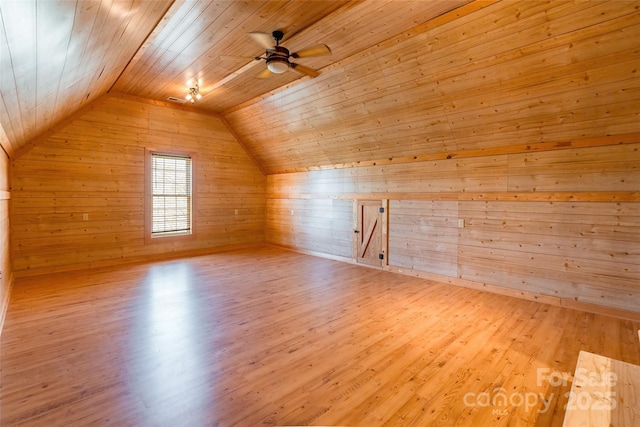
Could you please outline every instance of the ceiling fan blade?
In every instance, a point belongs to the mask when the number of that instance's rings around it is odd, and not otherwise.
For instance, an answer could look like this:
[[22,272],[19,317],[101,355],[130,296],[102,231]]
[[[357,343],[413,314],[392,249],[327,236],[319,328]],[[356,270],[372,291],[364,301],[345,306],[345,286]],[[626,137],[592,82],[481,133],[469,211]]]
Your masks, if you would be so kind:
[[300,50],[290,55],[294,58],[299,58],[315,56],[327,55],[332,53],[330,48],[324,44],[318,44],[320,45],[311,46]]
[[250,32],[249,34],[254,40],[257,43],[261,46],[266,49],[273,49],[275,45],[275,41],[271,35],[261,32]]
[[262,79],[271,77],[272,74],[270,70],[266,68],[258,74],[257,77],[258,78]]
[[311,68],[294,63],[290,63],[290,67],[299,72],[303,74],[307,75],[311,77],[317,77],[319,74],[319,72]]

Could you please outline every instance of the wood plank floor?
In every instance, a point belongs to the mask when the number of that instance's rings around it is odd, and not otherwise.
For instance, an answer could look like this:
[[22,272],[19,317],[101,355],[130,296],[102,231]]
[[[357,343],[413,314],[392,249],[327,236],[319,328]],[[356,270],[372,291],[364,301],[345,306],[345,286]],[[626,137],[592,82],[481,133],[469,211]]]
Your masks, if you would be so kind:
[[428,426],[436,425],[561,426],[572,378],[559,379],[574,372],[580,349],[640,365],[637,323],[442,284],[267,247],[262,247],[187,259],[18,280],[14,286],[1,340],[2,384],[0,406],[0,425],[239,426],[261,425]]

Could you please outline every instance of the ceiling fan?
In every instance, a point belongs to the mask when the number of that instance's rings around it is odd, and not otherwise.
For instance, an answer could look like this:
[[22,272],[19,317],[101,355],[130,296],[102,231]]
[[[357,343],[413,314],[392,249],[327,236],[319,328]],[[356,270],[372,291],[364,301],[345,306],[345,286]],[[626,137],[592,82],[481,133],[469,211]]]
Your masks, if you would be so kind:
[[300,58],[332,54],[330,49],[326,44],[321,44],[305,48],[290,54],[288,49],[279,45],[284,36],[283,31],[275,30],[271,35],[261,32],[252,32],[248,34],[261,46],[266,49],[265,56],[255,57],[256,60],[265,60],[267,68],[257,76],[260,78],[266,78],[272,73],[277,74],[281,74],[285,72],[290,68],[296,71],[314,78],[319,75],[319,72],[313,69],[290,61],[290,58]]

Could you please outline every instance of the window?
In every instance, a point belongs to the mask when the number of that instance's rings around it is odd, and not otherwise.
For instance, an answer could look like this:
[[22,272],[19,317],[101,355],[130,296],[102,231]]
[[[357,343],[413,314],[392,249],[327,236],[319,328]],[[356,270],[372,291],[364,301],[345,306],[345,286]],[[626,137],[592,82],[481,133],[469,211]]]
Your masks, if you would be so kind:
[[191,234],[192,230],[192,161],[191,156],[151,153],[151,192],[150,196],[151,202],[151,237],[158,237]]

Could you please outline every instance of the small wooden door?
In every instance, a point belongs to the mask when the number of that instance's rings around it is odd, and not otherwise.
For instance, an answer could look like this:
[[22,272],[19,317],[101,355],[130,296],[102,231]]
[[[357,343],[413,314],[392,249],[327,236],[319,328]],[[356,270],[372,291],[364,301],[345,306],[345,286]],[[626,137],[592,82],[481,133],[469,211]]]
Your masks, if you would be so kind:
[[357,200],[357,227],[355,233],[357,242],[355,246],[357,252],[356,256],[357,262],[382,267],[384,262],[383,239],[383,225],[383,218],[384,210],[382,201],[377,201]]

